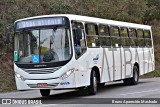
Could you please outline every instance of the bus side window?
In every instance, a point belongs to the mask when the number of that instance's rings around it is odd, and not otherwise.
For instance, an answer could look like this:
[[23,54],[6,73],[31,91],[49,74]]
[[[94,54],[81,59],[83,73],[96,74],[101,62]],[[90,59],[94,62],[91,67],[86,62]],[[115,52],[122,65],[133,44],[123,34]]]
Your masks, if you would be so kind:
[[107,25],[101,25],[100,23],[99,28],[99,32],[101,43],[101,45],[102,47],[111,46],[111,42],[109,32],[109,26]]
[[129,28],[128,32],[129,30],[130,43],[132,47],[134,47],[138,45],[137,43],[136,30],[137,29]]
[[111,34],[112,46],[115,47],[119,47],[120,45],[120,41],[119,32],[119,28],[116,26],[111,26],[110,29]]
[[130,46],[130,40],[128,36],[128,32],[127,28],[125,28],[121,27],[120,30],[121,42],[121,46]]
[[143,30],[139,29],[137,31],[138,43],[139,48],[140,47],[144,47],[144,35]]
[[95,47],[100,46],[100,43],[98,33],[98,26],[96,24],[90,23],[86,23],[85,25],[85,29],[87,36],[86,35],[87,41],[87,46],[90,47]]
[[145,46],[149,48],[152,47],[151,34],[149,30],[144,30],[144,34],[145,42]]
[[86,51],[86,47],[85,36],[83,24],[80,22],[72,22],[72,30],[73,34],[74,44],[76,56],[76,58],[78,58]]

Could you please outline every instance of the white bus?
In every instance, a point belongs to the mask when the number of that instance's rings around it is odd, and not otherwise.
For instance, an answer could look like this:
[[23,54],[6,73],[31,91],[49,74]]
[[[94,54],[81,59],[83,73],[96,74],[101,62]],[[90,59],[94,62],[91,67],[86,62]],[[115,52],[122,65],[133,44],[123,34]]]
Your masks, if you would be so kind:
[[123,80],[125,85],[136,85],[139,80],[139,76],[154,70],[155,69],[154,50],[153,40],[152,35],[151,26],[131,23],[111,20],[90,17],[77,15],[67,14],[62,14],[58,15],[49,15],[26,18],[18,20],[15,23],[14,29],[15,33],[14,40],[14,69],[15,73],[16,85],[18,90],[22,90],[39,89],[42,96],[46,96],[50,95],[50,90],[63,89],[86,88],[89,94],[96,94],[98,85],[103,85],[108,82],[119,80]]

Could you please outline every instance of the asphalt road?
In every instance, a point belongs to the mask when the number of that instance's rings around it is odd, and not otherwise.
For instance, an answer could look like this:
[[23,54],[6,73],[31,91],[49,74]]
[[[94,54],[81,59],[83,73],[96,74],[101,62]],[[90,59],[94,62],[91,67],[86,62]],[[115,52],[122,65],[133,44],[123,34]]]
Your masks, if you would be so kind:
[[[41,107],[80,107],[84,106],[89,107],[100,107],[104,106],[103,107],[107,105],[109,107],[160,107],[160,104],[104,104],[108,102],[110,103],[112,100],[110,99],[114,99],[115,102],[120,100],[118,99],[115,100],[115,98],[123,98],[126,100],[131,100],[126,98],[133,98],[137,99],[140,98],[144,99],[145,98],[150,98],[152,101],[152,98],[160,98],[160,78],[152,78],[148,79],[140,79],[140,81],[138,85],[132,86],[125,86],[122,81],[118,82],[110,83],[105,83],[107,84],[103,87],[99,87],[98,89],[98,93],[96,95],[90,96],[87,94],[85,90],[55,90],[51,91],[51,95],[48,97],[41,97],[41,96],[38,90],[26,91],[13,92],[9,93],[0,94],[0,98],[26,98],[32,100],[41,100],[49,104],[35,105],[0,105],[0,107],[11,107],[9,106],[16,107]],[[87,102],[91,104],[86,104]],[[160,102],[160,99],[157,100]]]

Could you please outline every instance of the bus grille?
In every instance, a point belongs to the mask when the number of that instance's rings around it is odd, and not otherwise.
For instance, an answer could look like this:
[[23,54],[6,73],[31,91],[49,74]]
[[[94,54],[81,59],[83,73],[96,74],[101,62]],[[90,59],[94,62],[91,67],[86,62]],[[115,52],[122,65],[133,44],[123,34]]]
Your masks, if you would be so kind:
[[24,71],[30,74],[46,74],[53,73],[61,68],[62,67],[56,67],[52,68],[48,68],[34,69],[23,69]]

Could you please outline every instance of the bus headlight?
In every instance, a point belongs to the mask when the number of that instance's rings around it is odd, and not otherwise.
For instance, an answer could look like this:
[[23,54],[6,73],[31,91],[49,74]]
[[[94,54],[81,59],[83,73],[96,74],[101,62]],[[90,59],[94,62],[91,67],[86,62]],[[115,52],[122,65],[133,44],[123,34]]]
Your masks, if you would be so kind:
[[65,79],[71,75],[74,71],[74,67],[73,69],[71,69],[63,74],[64,75],[60,76],[60,79],[64,80]]
[[15,76],[18,78],[22,77],[21,76],[20,74],[16,73],[15,72]]
[[24,77],[17,73],[15,73],[15,76],[18,78],[22,78],[20,79],[24,81],[25,80]]

